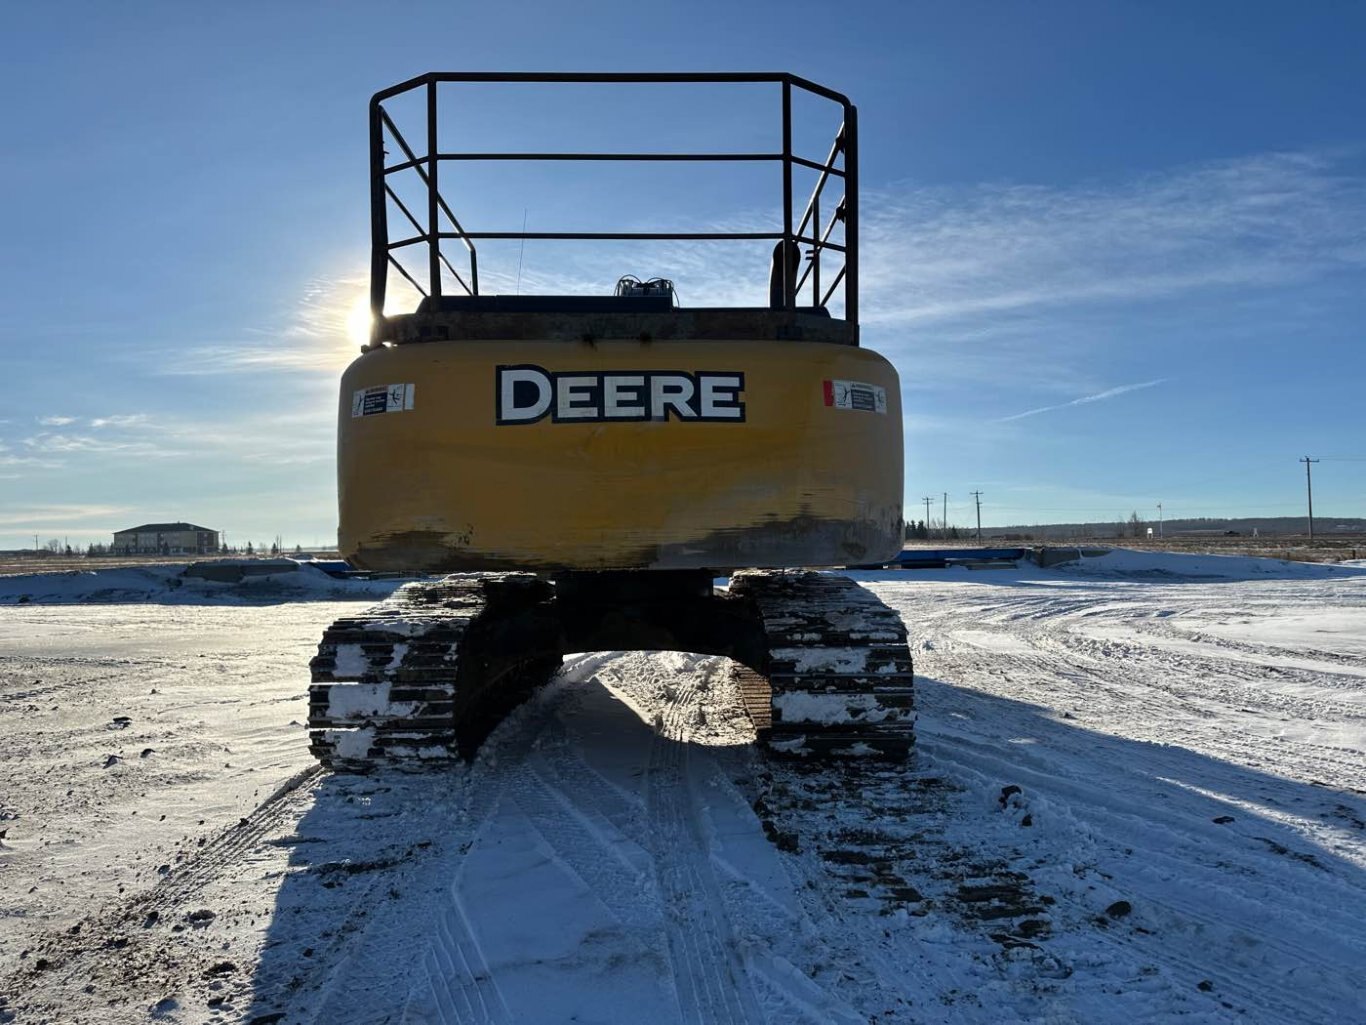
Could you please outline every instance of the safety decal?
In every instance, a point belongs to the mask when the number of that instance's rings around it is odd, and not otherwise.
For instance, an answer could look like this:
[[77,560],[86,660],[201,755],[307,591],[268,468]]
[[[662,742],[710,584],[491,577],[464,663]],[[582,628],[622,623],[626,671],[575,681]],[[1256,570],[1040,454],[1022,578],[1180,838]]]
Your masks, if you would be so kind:
[[414,409],[414,383],[375,386],[356,390],[353,394],[352,409],[352,418],[410,410]]
[[885,415],[887,411],[886,391],[883,387],[868,383],[846,380],[825,380],[823,384],[824,392],[824,404],[828,407],[874,412]]

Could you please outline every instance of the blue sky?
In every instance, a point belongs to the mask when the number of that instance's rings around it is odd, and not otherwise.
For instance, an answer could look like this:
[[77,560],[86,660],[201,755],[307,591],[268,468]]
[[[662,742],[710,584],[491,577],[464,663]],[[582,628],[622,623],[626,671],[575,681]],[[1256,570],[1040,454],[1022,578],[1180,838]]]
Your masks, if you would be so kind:
[[[368,243],[365,106],[371,92],[427,70],[791,70],[849,94],[860,107],[864,223],[863,341],[893,359],[902,374],[906,415],[908,516],[922,495],[949,492],[950,518],[969,523],[969,491],[981,489],[986,524],[1155,516],[1282,515],[1303,511],[1303,454],[1316,455],[1315,506],[1320,515],[1366,515],[1366,287],[1366,8],[1347,3],[920,3],[806,4],[316,3],[146,3],[13,6],[6,14],[7,143],[0,155],[3,368],[8,402],[0,412],[0,549],[32,545],[34,533],[83,544],[140,521],[182,518],[226,530],[232,543],[280,536],[307,546],[335,536],[333,439],[336,378],[354,351],[345,322],[362,290]],[[557,203],[534,175],[507,175],[488,196],[485,227],[552,229],[573,214],[607,216],[621,195],[572,178]],[[739,183],[700,176],[669,179],[653,211],[665,221],[695,206],[721,224],[761,218]],[[647,98],[641,118],[678,140],[714,123],[729,141],[747,138],[750,110],[704,95],[696,111]],[[634,253],[618,270],[678,276],[685,303],[725,294],[735,262],[642,267],[660,252]],[[529,245],[522,290],[615,279],[607,269]],[[516,135],[502,101],[492,99],[463,123],[471,131]],[[510,286],[516,263],[490,252],[488,283]],[[550,105],[545,133],[573,123]]]

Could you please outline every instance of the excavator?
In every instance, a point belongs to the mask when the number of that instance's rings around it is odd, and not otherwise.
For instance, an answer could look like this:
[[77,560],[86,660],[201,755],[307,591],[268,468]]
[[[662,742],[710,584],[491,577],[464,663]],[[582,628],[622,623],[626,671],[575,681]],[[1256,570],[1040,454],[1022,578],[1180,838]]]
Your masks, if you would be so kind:
[[[889,361],[859,344],[857,117],[846,96],[787,73],[428,73],[375,94],[369,106],[371,227],[370,340],[342,375],[338,413],[339,549],[356,568],[422,575],[374,607],[328,627],[311,664],[309,735],[314,757],[338,772],[437,766],[471,756],[503,717],[556,674],[566,653],[615,650],[680,651],[728,657],[760,743],[776,755],[815,759],[908,757],[914,738],[913,677],[905,625],[897,613],[837,568],[887,562],[904,542],[902,420],[898,374]],[[534,232],[465,230],[440,186],[477,162],[758,163],[776,169],[782,220],[761,230]],[[654,87],[757,90],[778,109],[772,145],[752,152],[494,152],[443,145],[443,109],[463,90],[509,84],[568,90],[583,86],[625,90],[630,101]],[[598,295],[488,294],[479,288],[478,247],[488,241],[607,243],[736,244],[758,254],[754,305],[684,306],[672,279],[625,276]],[[839,124],[827,156],[797,153],[794,116],[814,105]],[[416,308],[397,312],[387,287],[395,274],[407,281]]]

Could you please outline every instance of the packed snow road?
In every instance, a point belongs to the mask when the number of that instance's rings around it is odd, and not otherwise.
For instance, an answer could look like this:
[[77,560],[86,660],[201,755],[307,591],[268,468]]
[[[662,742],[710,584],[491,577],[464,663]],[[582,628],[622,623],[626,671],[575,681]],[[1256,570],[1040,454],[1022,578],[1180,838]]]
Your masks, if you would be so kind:
[[0,1021],[801,1023],[908,1022],[1344,1022],[1361,1020],[1366,966],[1366,573],[1245,560],[1118,553],[1068,569],[856,574],[908,620],[917,659],[920,752],[909,767],[810,768],[758,757],[723,660],[682,655],[590,654],[569,659],[559,680],[500,727],[472,766],[430,775],[335,776],[310,768],[303,729],[308,656],[323,626],[345,608],[336,601],[122,594],[123,604],[30,604],[0,608]]

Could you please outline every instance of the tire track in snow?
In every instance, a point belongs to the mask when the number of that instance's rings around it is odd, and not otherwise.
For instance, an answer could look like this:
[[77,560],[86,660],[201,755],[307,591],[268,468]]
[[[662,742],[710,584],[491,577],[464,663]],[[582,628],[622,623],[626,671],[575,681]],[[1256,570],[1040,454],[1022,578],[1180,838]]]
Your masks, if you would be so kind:
[[406,1025],[505,1025],[515,1020],[476,939],[463,900],[452,890],[449,904],[443,906],[435,921],[432,938],[422,962],[426,986],[419,994],[410,996],[404,1007],[401,1021]]
[[1314,723],[1359,721],[1366,717],[1361,707],[1259,687],[1256,681],[1319,683],[1333,671],[1327,668],[1322,675],[1238,661],[1233,668],[1213,654],[1147,647],[1135,641],[1102,640],[1073,632],[1065,613],[1058,622],[1025,629],[991,628],[975,623],[973,627],[1023,641],[1033,649],[1002,655],[968,642],[962,647],[953,638],[933,641],[924,663],[932,673],[980,686],[989,692],[1058,706],[1074,693],[1084,712],[1103,694],[1115,709],[1141,700],[1145,712],[1130,725],[1160,725],[1153,735],[1165,742],[1177,740],[1196,750],[1218,750],[1223,758],[1233,754],[1241,763],[1261,768],[1271,762],[1306,779],[1333,780],[1366,787],[1366,766],[1358,749],[1294,740],[1292,764],[1268,753],[1268,738],[1215,729],[1214,720],[1236,710]]
[[174,908],[238,863],[267,841],[268,836],[278,831],[283,822],[298,815],[301,808],[311,801],[318,781],[325,771],[321,766],[315,765],[302,770],[287,780],[236,825],[221,832],[185,861],[181,867],[171,869],[165,880],[128,906],[131,914]]
[[[1323,885],[1301,896],[1274,872],[1267,878],[1268,852],[1250,846],[1242,849],[1199,844],[1193,848],[1184,830],[1151,816],[1152,803],[1143,796],[1097,787],[1088,777],[1059,773],[1057,766],[1026,766],[999,753],[1001,745],[956,736],[924,742],[925,749],[960,778],[1014,779],[1032,796],[1037,830],[1051,830],[1070,861],[1108,866],[1104,873],[1087,871],[1110,896],[1093,898],[1088,911],[1073,893],[1072,915],[1088,947],[1102,945],[1163,966],[1172,980],[1192,977],[1193,968],[1186,945],[1155,943],[1144,933],[1119,936],[1120,924],[1092,927],[1101,905],[1122,895],[1140,908],[1141,922],[1159,926],[1163,934],[1185,933],[1191,941],[1251,958],[1258,949],[1277,955],[1276,973],[1283,977],[1317,976],[1329,990],[1334,979],[1347,979],[1366,954],[1360,942],[1352,942],[1354,917],[1344,909],[1360,902],[1344,884],[1341,907],[1323,903]],[[1208,957],[1200,959],[1198,973],[1214,982],[1221,998],[1240,1000],[1246,1009],[1274,1010],[1286,1022],[1334,1021],[1340,1002],[1320,999],[1320,992],[1295,991],[1290,995],[1262,984],[1259,975],[1244,965],[1229,970]],[[1278,903],[1274,919],[1252,882],[1258,879]],[[1321,958],[1330,948],[1337,955],[1326,965]],[[1117,864],[1127,868],[1122,878],[1115,873]]]
[[1189,650],[1205,640],[1173,636],[1179,650],[1168,651],[1160,640],[1155,644],[1141,644],[1122,638],[1100,638],[1065,629],[1040,633],[1036,643],[1051,644],[1066,650],[1072,657],[1085,656],[1099,665],[1119,668],[1131,677],[1141,668],[1149,686],[1179,694],[1179,685],[1163,683],[1165,676],[1150,670],[1164,671],[1178,679],[1198,676],[1209,688],[1203,696],[1230,706],[1253,705],[1304,718],[1322,717],[1326,713],[1337,719],[1366,719],[1366,711],[1360,703],[1342,702],[1323,697],[1307,697],[1257,685],[1264,682],[1276,688],[1287,683],[1358,693],[1364,684],[1362,678],[1339,673],[1328,665],[1316,669],[1260,663],[1244,659],[1220,658],[1216,651]]
[[699,822],[700,810],[692,790],[690,755],[686,742],[696,724],[694,700],[697,679],[684,658],[665,657],[680,672],[666,684],[664,706],[656,720],[656,736],[650,748],[646,782],[646,803],[648,830],[682,1021],[702,1025],[760,1025],[765,1021],[741,961],[710,862],[709,844]]
[[[555,697],[555,685],[541,690],[499,726],[485,742],[466,782],[465,790],[470,797],[466,833],[470,838],[445,863],[449,879],[440,887],[444,898],[435,911],[430,941],[421,959],[417,979],[409,983],[400,1020],[404,1025],[505,1025],[515,1020],[495,972],[490,968],[460,889],[462,855],[507,802],[518,803],[516,766],[529,760],[536,738],[549,721],[548,707]],[[499,767],[504,760],[515,766],[511,773]]]
[[1076,676],[1089,688],[1114,694],[1142,696],[1149,717],[1163,712],[1163,740],[1179,738],[1195,750],[1209,750],[1216,745],[1222,757],[1233,755],[1245,765],[1260,767],[1275,763],[1278,772],[1292,773],[1306,779],[1331,779],[1366,786],[1366,765],[1359,750],[1296,739],[1287,752],[1294,761],[1269,756],[1268,745],[1274,738],[1245,735],[1236,730],[1211,730],[1210,725],[1235,710],[1241,713],[1273,714],[1311,724],[1344,723],[1366,719],[1362,707],[1257,687],[1258,680],[1276,685],[1288,680],[1310,684],[1323,678],[1303,671],[1292,672],[1240,662],[1233,669],[1213,656],[1193,655],[1129,643],[1118,655],[1086,638],[1062,632],[1037,634],[1030,638],[1038,647],[1041,673],[1058,677]]
[[699,1025],[761,1025],[764,1021],[747,976],[740,968],[738,953],[710,866],[706,839],[699,830],[696,802],[691,792],[689,757],[683,745],[661,737],[652,748],[648,772],[648,807],[651,841],[683,1022]]
[[180,983],[168,966],[195,977],[223,954],[216,946],[189,938],[216,917],[215,911],[204,915],[205,891],[218,887],[267,843],[270,836],[308,804],[323,770],[313,765],[286,780],[235,825],[222,830],[200,847],[191,847],[174,868],[164,865],[162,877],[152,886],[104,906],[62,933],[51,932],[33,946],[34,957],[9,979],[0,981],[0,993],[12,982],[15,992],[27,992],[38,1000],[37,1007],[63,987],[85,986],[84,994],[99,992],[100,1020],[121,1021],[138,1012],[128,1005],[160,996]]
[[[852,996],[865,997],[864,987],[849,982],[850,971],[878,990],[867,973],[851,967],[858,959],[814,923],[794,890],[795,882],[755,821],[755,809],[734,781],[751,779],[756,765],[752,725],[743,711],[728,659],[667,653],[651,656],[630,654],[599,667],[614,691],[655,726],[645,791],[656,815],[664,808],[655,787],[669,787],[669,826],[693,831],[685,841],[661,844],[654,819],[641,832],[655,839],[655,876],[674,880],[675,907],[680,888],[693,904],[683,915],[687,933],[673,936],[682,979],[693,978],[715,941],[691,936],[690,918],[714,923],[731,974],[746,981],[745,1000],[752,996],[761,1020],[784,1025],[850,1025],[870,1020],[853,1008]],[[895,997],[871,997],[878,1009],[898,1003]],[[690,878],[676,860],[683,855],[697,874]]]
[[[402,819],[414,818],[434,846],[420,860],[398,866],[398,874],[376,879],[357,902],[356,914],[337,933],[321,967],[325,977],[289,1007],[305,1020],[325,1025],[338,1021],[374,1023],[400,1022],[427,1025],[504,1025],[514,1020],[495,973],[490,969],[458,887],[465,851],[509,799],[510,778],[498,763],[526,759],[545,715],[546,691],[516,710],[496,729],[470,767],[416,773],[390,768],[360,777],[339,777],[347,788],[365,781],[402,793],[390,798],[388,810]],[[411,957],[396,958],[397,951],[412,951]]]
[[609,835],[616,832],[608,823],[594,821],[601,797],[581,762],[560,759],[553,770],[539,753],[534,755],[517,771],[514,800],[548,846],[570,871],[627,927],[642,929],[658,928],[662,925],[657,909],[652,907],[647,894],[648,870],[624,857],[621,850],[624,837]]
[[[869,845],[896,862],[904,883],[913,883],[928,895],[933,891],[923,876],[944,872],[949,863],[958,864],[942,835],[946,812],[940,794],[911,796],[898,768],[853,765],[821,771],[801,764],[769,763],[761,773],[761,808],[801,848],[783,859],[799,903],[838,980],[827,984],[847,997],[871,1023],[918,1021],[914,1006],[934,1005],[934,1021],[949,1025],[966,1025],[977,1020],[967,1008],[956,1006],[950,994],[973,992],[981,982],[973,955],[905,941],[900,934],[908,920],[905,910],[881,902],[880,888],[863,878],[852,879],[825,855],[832,850]],[[919,751],[906,769],[911,776],[922,770],[924,759]],[[858,899],[850,890],[856,885],[869,895]]]
[[[1342,660],[1328,658],[1316,672],[1311,652],[1294,652],[1304,666],[1261,665],[1243,656],[1261,654],[1255,645],[1193,647],[1211,639],[1198,631],[1198,618],[1211,612],[1197,601],[1179,606],[1197,623],[1170,624],[1173,587],[1130,590],[1129,601],[1078,603],[1030,594],[1001,600],[995,587],[945,589],[949,602],[935,603],[921,666],[936,677],[975,688],[921,687],[929,702],[921,746],[963,779],[974,773],[1022,784],[1035,800],[1036,828],[1069,834],[1091,883],[1072,886],[1070,915],[1083,936],[1063,931],[1057,939],[1158,965],[1169,979],[1190,978],[1194,970],[1213,984],[1211,1014],[1230,1021],[1251,1012],[1266,1020],[1303,1023],[1336,1020],[1355,997],[1348,981],[1366,956],[1355,923],[1364,904],[1360,842],[1347,834],[1357,801],[1330,790],[1317,799],[1300,780],[1360,781],[1363,766],[1356,747],[1315,742],[1311,732],[1359,722],[1362,707],[1322,696],[1325,688],[1350,694],[1353,677],[1341,672]],[[1089,924],[1087,886],[1135,899],[1136,918],[1097,930]],[[1341,839],[1343,860],[1314,865],[1279,828],[1301,834],[1306,847]],[[1243,710],[1300,724],[1287,738],[1260,734]],[[1082,713],[1075,726],[1042,716],[1030,705],[991,703],[992,695]],[[1002,637],[1001,645],[956,641],[964,622]],[[1118,746],[1136,734],[1151,743],[1124,759]],[[1237,816],[1225,827],[1210,824],[1222,800]],[[1090,634],[1113,622],[1126,631],[1119,639]],[[1119,731],[1117,740],[1091,730]]]
[[[303,914],[310,957],[290,950],[290,931],[298,937],[299,925],[282,935],[279,955],[264,953],[250,1018],[284,1012],[287,1020],[323,1024],[344,1021],[374,1025],[398,1021],[412,982],[408,975],[420,969],[440,935],[443,905],[428,898],[432,878],[440,878],[463,838],[462,813],[466,800],[477,809],[477,796],[469,801],[468,776],[462,768],[423,775],[386,770],[363,776],[325,775],[323,783],[331,787],[298,825],[301,835],[284,839],[304,843],[283,889],[291,898],[277,909],[277,916]],[[419,943],[412,961],[396,959],[396,952],[413,949],[415,937]]]

